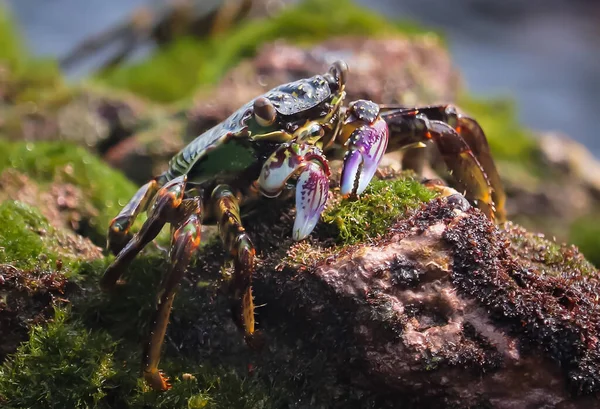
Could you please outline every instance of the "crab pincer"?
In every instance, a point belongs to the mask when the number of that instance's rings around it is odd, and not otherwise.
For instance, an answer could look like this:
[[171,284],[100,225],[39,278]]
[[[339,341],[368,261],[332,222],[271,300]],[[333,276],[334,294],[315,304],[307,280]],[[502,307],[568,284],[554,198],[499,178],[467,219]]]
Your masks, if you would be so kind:
[[366,188],[376,172],[379,164],[387,148],[389,137],[389,132],[387,124],[379,115],[379,106],[371,101],[360,100],[353,103],[349,108],[344,122],[343,135],[347,138],[345,144],[347,146],[341,178],[341,194],[345,196],[361,194]]
[[284,144],[266,161],[262,168],[258,182],[262,194],[268,197],[278,197],[287,186],[289,180],[296,178],[296,217],[293,229],[293,239],[302,240],[310,234],[318,221],[327,201],[330,171],[327,160],[319,148],[313,145],[299,144],[295,142]]

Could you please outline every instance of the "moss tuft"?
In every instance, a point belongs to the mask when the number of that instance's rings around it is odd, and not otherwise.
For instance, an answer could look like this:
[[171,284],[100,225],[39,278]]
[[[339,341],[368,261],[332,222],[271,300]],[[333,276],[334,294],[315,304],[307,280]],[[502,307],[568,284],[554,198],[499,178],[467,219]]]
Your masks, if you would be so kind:
[[46,247],[42,239],[42,235],[50,228],[45,219],[36,211],[23,203],[15,201],[16,202],[5,202],[0,205],[0,223],[3,227],[0,230],[0,263],[14,263],[17,268],[32,268],[37,264],[37,260],[42,257],[55,259],[56,255],[48,252]]
[[285,10],[274,18],[250,21],[236,27],[222,36],[202,40],[189,38],[181,39],[155,54],[145,61],[103,73],[100,80],[119,88],[125,88],[158,101],[172,101],[189,96],[199,87],[215,84],[227,70],[244,58],[253,56],[262,45],[279,38],[303,44],[313,44],[336,35],[361,35],[372,36],[403,33],[409,35],[431,33],[412,23],[391,23],[384,17],[356,5],[350,0],[307,0]]
[[334,225],[339,231],[339,240],[344,244],[354,244],[384,234],[391,225],[408,211],[416,208],[422,203],[430,200],[435,197],[434,193],[425,187],[412,176],[404,173],[404,176],[392,181],[380,180],[372,181],[359,200],[338,200],[326,209],[323,215],[323,220],[327,223]]
[[86,200],[98,211],[87,221],[89,225],[80,232],[89,237],[97,244],[103,245],[106,232],[110,221],[136,190],[135,186],[120,173],[111,169],[98,158],[81,147],[66,143],[48,142],[29,143],[17,142],[8,142],[0,139],[0,171],[8,168],[12,168],[24,173],[41,184],[57,181],[64,183],[70,183],[80,188],[83,192]]
[[86,329],[67,322],[67,312],[57,309],[53,322],[46,327],[36,326],[31,329],[29,341],[22,345],[18,350],[0,369],[0,399],[6,400],[7,408],[29,407],[42,408],[83,408],[96,407],[106,396],[109,389],[117,386],[111,381],[115,378],[118,365],[114,363],[113,354],[116,344],[104,332],[90,332]]

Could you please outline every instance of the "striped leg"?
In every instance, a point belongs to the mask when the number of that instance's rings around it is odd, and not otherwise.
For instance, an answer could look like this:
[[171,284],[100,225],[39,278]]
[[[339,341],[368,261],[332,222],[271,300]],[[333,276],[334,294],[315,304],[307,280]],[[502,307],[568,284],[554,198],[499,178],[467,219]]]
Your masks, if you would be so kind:
[[[390,144],[396,149],[415,140],[432,139],[445,161],[448,168],[454,175],[459,189],[467,192],[468,197],[477,201],[478,207],[488,215],[500,222],[504,222],[506,217],[505,208],[505,192],[499,175],[491,155],[487,139],[480,125],[473,119],[458,113],[453,105],[442,105],[414,108],[403,108],[390,105],[381,107],[384,112],[382,115],[389,125],[391,134]],[[412,169],[419,169],[424,159],[422,152],[413,157],[415,150],[410,150],[402,163]]]
[[156,179],[153,179],[138,190],[132,198],[115,218],[111,222],[108,231],[108,247],[113,254],[118,254],[131,238],[129,234],[129,229],[139,214],[146,210],[150,200],[157,192],[159,188],[159,184]]
[[[461,191],[465,192],[467,198],[477,203],[477,207],[481,209],[490,219],[495,220],[496,216],[503,222],[504,209],[497,210],[493,199],[494,189],[503,192],[502,186],[494,186],[472,148],[457,130],[447,123],[440,120],[433,120],[428,116],[438,112],[433,108],[428,108],[413,108],[392,110],[381,114],[389,125],[390,133],[390,145],[393,150],[421,141],[431,140],[437,148],[453,177],[456,187]],[[448,118],[449,122],[453,122],[452,118]],[[409,151],[407,155],[413,153]]]
[[244,332],[246,341],[252,346],[257,340],[255,330],[254,307],[251,284],[254,267],[255,249],[241,222],[238,200],[230,188],[225,185],[218,185],[212,193],[212,198],[218,223],[220,235],[225,249],[233,259],[234,267],[234,275],[230,287],[233,299],[232,312],[236,323]]
[[178,286],[201,240],[202,204],[200,197],[184,199],[178,209],[178,220],[173,222],[174,231],[171,245],[169,270],[162,283],[156,312],[152,323],[150,337],[143,354],[143,374],[146,381],[153,389],[163,391],[170,388],[168,380],[158,368],[161,352],[172,306]]
[[[100,282],[101,288],[105,290],[110,290],[116,283],[119,278],[126,269],[130,263],[141,250],[158,235],[165,223],[172,220],[177,208],[182,203],[186,181],[186,177],[182,176],[169,182],[163,187],[157,193],[151,210],[147,219],[138,233],[136,233],[133,237],[118,254],[114,261],[107,269]],[[115,226],[124,226],[132,220],[137,211],[132,210],[127,213],[122,212],[123,218],[118,216],[115,220],[124,222],[121,224],[115,224]],[[141,201],[137,200],[138,206],[133,205],[133,199],[124,209],[130,209],[139,208]],[[140,198],[145,196],[143,188],[138,193]]]

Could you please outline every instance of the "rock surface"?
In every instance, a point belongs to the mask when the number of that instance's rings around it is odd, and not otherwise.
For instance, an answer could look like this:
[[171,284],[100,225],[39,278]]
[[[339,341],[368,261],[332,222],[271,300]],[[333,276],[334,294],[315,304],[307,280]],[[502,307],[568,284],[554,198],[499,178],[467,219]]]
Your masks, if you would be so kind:
[[598,406],[600,359],[599,343],[598,274],[572,247],[559,252],[563,269],[549,271],[550,263],[539,264],[553,245],[547,241],[544,248],[534,245],[534,236],[514,226],[499,231],[476,210],[461,211],[439,201],[433,201],[413,216],[396,224],[387,236],[370,244],[349,247],[306,265],[288,265],[268,256],[258,276],[255,296],[269,306],[259,314],[270,330],[278,322],[294,323],[294,334],[316,351],[324,353],[341,383],[347,382],[365,391],[383,391],[392,400],[396,399],[420,407],[462,407],[516,408],[537,407],[590,408]]

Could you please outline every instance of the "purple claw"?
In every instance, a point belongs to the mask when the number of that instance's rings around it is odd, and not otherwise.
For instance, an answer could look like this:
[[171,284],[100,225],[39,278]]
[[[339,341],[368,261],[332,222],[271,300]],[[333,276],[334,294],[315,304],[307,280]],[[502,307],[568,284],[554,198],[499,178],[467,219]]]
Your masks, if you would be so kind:
[[321,166],[313,162],[309,162],[298,178],[296,186],[296,217],[293,229],[293,236],[294,240],[302,240],[310,234],[319,220],[326,203],[328,195],[329,181],[328,177]]
[[327,201],[330,173],[328,164],[322,152],[315,145],[304,145],[296,143],[288,143],[281,146],[264,164],[258,181],[258,185],[263,195],[270,197],[276,197],[288,186],[288,180],[296,178],[296,205],[297,213],[293,231],[293,239],[298,240],[303,239],[311,233],[319,219]]
[[387,124],[383,119],[377,118],[372,124],[360,126],[354,130],[349,139],[349,147],[344,160],[344,164],[341,179],[341,194],[345,196],[351,194],[361,194],[366,188],[377,170],[380,161],[387,148],[389,136],[389,132]]

